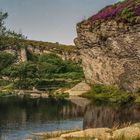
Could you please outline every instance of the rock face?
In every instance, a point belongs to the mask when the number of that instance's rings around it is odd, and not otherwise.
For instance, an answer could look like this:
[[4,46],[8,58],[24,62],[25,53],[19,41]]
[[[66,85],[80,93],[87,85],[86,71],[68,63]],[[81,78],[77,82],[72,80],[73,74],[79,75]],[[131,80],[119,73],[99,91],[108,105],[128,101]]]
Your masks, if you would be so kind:
[[72,139],[70,140],[79,139],[86,139],[103,140],[134,140],[138,140],[140,137],[140,124],[138,123],[137,123],[124,128],[118,129],[101,128],[90,129],[82,130],[78,130],[73,132],[69,131],[58,131],[42,133],[33,133],[33,135],[40,136],[42,136],[42,138],[46,136],[46,137],[49,136],[53,137],[53,136],[55,137],[48,140],[63,140]]
[[78,48],[81,55],[82,63],[85,75],[86,81],[87,83],[92,84],[97,84],[112,85],[128,91],[134,91],[138,88],[140,87],[140,24],[136,24],[134,25],[127,23],[121,22],[116,21],[112,19],[108,20],[92,21],[90,19],[86,20],[81,22],[82,23],[77,24],[77,32],[78,36],[75,40],[75,43]]
[[69,93],[70,96],[79,96],[83,94],[84,93],[88,92],[91,88],[85,81],[83,81],[81,82],[75,86],[73,88],[66,91],[65,92],[65,93]]
[[[28,54],[36,54],[40,55],[44,53],[48,54],[50,53],[54,53],[64,60],[70,60],[75,62],[78,63],[80,62],[79,52],[77,50],[75,46],[70,45],[66,45],[55,43],[43,42],[31,40],[22,40],[22,41],[18,43],[13,39],[12,41],[12,38],[9,42],[7,41],[6,43],[6,40],[3,47],[1,44],[0,48],[0,51],[4,51],[8,53],[10,53],[16,56],[17,56],[17,63],[27,61],[28,59]],[[1,43],[1,39],[0,42]]]

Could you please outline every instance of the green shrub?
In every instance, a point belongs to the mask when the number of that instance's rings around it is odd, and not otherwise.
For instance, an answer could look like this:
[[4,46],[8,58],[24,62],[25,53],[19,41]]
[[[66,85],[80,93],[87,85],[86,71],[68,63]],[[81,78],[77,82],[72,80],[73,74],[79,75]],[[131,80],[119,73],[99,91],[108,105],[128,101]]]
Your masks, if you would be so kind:
[[132,103],[135,99],[135,96],[131,95],[130,93],[126,93],[125,91],[117,89],[118,88],[110,86],[98,85],[93,85],[91,90],[83,95],[81,96],[86,97],[95,101],[95,102],[106,103],[110,103],[108,104],[113,103],[123,105],[128,103]]
[[137,97],[135,101],[136,104],[140,105],[140,97]]
[[32,90],[33,88],[36,84],[36,80],[34,79],[27,78],[29,79],[19,80],[15,81],[14,83],[14,87],[17,89],[28,89]]
[[6,86],[10,84],[12,82],[8,80],[5,80],[1,79],[0,82],[0,86]]
[[[70,61],[65,61],[61,59],[61,58],[54,54],[45,54],[38,56],[39,55],[32,56],[32,54],[30,54],[30,61],[28,61],[18,64],[13,64],[9,66],[8,66],[1,71],[1,76],[6,76],[15,82],[15,86],[16,88],[25,89],[31,89],[31,88],[36,86],[37,87],[41,85],[41,87],[47,81],[48,81],[52,80],[53,82],[52,86],[55,85],[56,85],[60,88],[61,87],[68,87],[72,84],[68,82],[65,81],[70,80],[74,80],[73,84],[75,81],[76,80],[82,80],[84,74],[82,69],[81,66]],[[40,84],[41,81],[43,81],[44,82]],[[47,84],[45,84],[45,85],[49,85]]]
[[0,71],[9,66],[15,62],[15,59],[16,57],[9,53],[4,52],[0,52]]
[[137,90],[137,94],[138,92],[140,95],[140,88],[138,88]]
[[130,8],[127,7],[122,10],[124,11],[121,11],[120,15],[122,19],[123,19],[131,23],[133,22],[134,18],[133,10],[134,9]]

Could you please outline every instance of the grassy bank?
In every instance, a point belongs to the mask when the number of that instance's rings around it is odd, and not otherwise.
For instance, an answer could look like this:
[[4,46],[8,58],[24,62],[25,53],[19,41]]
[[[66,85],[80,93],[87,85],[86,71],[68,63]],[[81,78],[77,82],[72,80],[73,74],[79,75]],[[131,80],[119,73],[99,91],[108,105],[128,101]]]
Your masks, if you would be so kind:
[[120,90],[115,87],[110,86],[98,85],[93,85],[90,91],[82,95],[82,97],[84,97],[94,101],[94,102],[102,104],[115,104],[122,105],[131,104],[135,103],[140,105],[140,97],[139,93],[127,93],[126,91]]

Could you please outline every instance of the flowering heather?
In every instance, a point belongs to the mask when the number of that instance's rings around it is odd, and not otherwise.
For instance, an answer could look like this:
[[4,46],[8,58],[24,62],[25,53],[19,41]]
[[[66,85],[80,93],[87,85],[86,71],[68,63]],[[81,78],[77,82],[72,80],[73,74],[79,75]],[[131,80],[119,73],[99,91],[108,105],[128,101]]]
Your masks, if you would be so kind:
[[134,15],[136,16],[140,16],[140,4],[136,6],[138,7],[135,8],[135,12]]
[[131,22],[135,22],[135,18],[136,16],[140,16],[140,0],[125,0],[122,2],[120,2],[116,4],[109,6],[108,6],[100,11],[98,13],[91,17],[91,18],[94,22],[96,20],[100,20],[105,19],[103,20],[112,19],[122,19],[124,21]]

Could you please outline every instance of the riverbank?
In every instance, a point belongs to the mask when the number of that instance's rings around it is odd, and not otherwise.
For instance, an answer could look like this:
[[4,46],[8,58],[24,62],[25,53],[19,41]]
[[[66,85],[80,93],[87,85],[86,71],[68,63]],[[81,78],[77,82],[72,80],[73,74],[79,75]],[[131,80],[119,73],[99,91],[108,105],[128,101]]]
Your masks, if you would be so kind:
[[42,91],[34,89],[32,90],[1,90],[0,93],[0,97],[5,97],[14,96],[18,96],[22,97],[26,96],[32,98],[65,98],[69,96],[68,94],[63,92],[62,89],[56,90],[55,90],[50,93],[46,91]]
[[[140,122],[140,111],[139,107],[130,105],[125,107],[98,105],[87,102],[85,98],[81,99],[74,97],[70,100],[59,100],[39,98],[18,97],[14,97],[4,98],[0,98],[0,119],[0,123],[2,127],[2,135],[0,139],[4,139],[4,138],[13,140],[17,139],[21,139],[32,138],[28,136],[32,133],[39,132],[47,132],[59,130],[72,130],[79,129],[100,128],[108,127],[109,128],[115,128],[112,126],[119,126],[115,124],[123,125],[124,124]],[[11,124],[10,127],[12,131],[9,132],[9,123]],[[16,121],[16,124],[12,123]],[[18,124],[18,129],[17,127]],[[40,139],[35,139],[38,140]]]
[[123,127],[115,127],[111,129],[109,128],[98,128],[82,130],[62,131],[57,131],[45,133],[34,133],[31,135],[38,136],[42,137],[43,140],[140,140],[140,123],[135,123],[137,124],[129,125],[128,126],[121,128]]
[[112,86],[108,86],[97,84],[95,85],[93,85],[89,91],[81,95],[80,96],[91,100],[96,103],[102,105],[100,104],[104,104],[113,105],[111,104],[124,106],[126,105],[133,104],[140,105],[140,92],[139,90],[134,92],[128,92],[117,88]]
[[72,97],[73,99],[79,97],[86,98],[96,103],[102,105],[100,104],[115,105],[119,105],[123,106],[133,104],[140,105],[140,96],[139,91],[137,91],[134,93],[129,92],[121,90],[117,88],[112,86],[98,85],[89,86],[84,80],[73,87],[71,88],[61,88],[49,91],[41,91],[36,89],[30,90],[2,90],[0,93],[0,97],[15,96],[15,95],[18,96],[24,97],[22,96],[27,96],[31,98],[48,98],[63,99],[67,99]]
[[16,90],[12,89],[14,90],[9,90],[5,89],[0,91],[0,97],[5,97],[10,95],[10,96],[14,95],[13,96],[17,95],[15,96],[27,96],[33,98],[49,98],[64,99],[68,98],[72,96],[72,97],[76,97],[76,98],[81,95],[82,95],[90,90],[90,86],[84,81],[83,81],[70,88],[66,88],[68,87],[56,89],[48,91],[42,91],[34,88],[33,90],[18,90],[18,89]]

